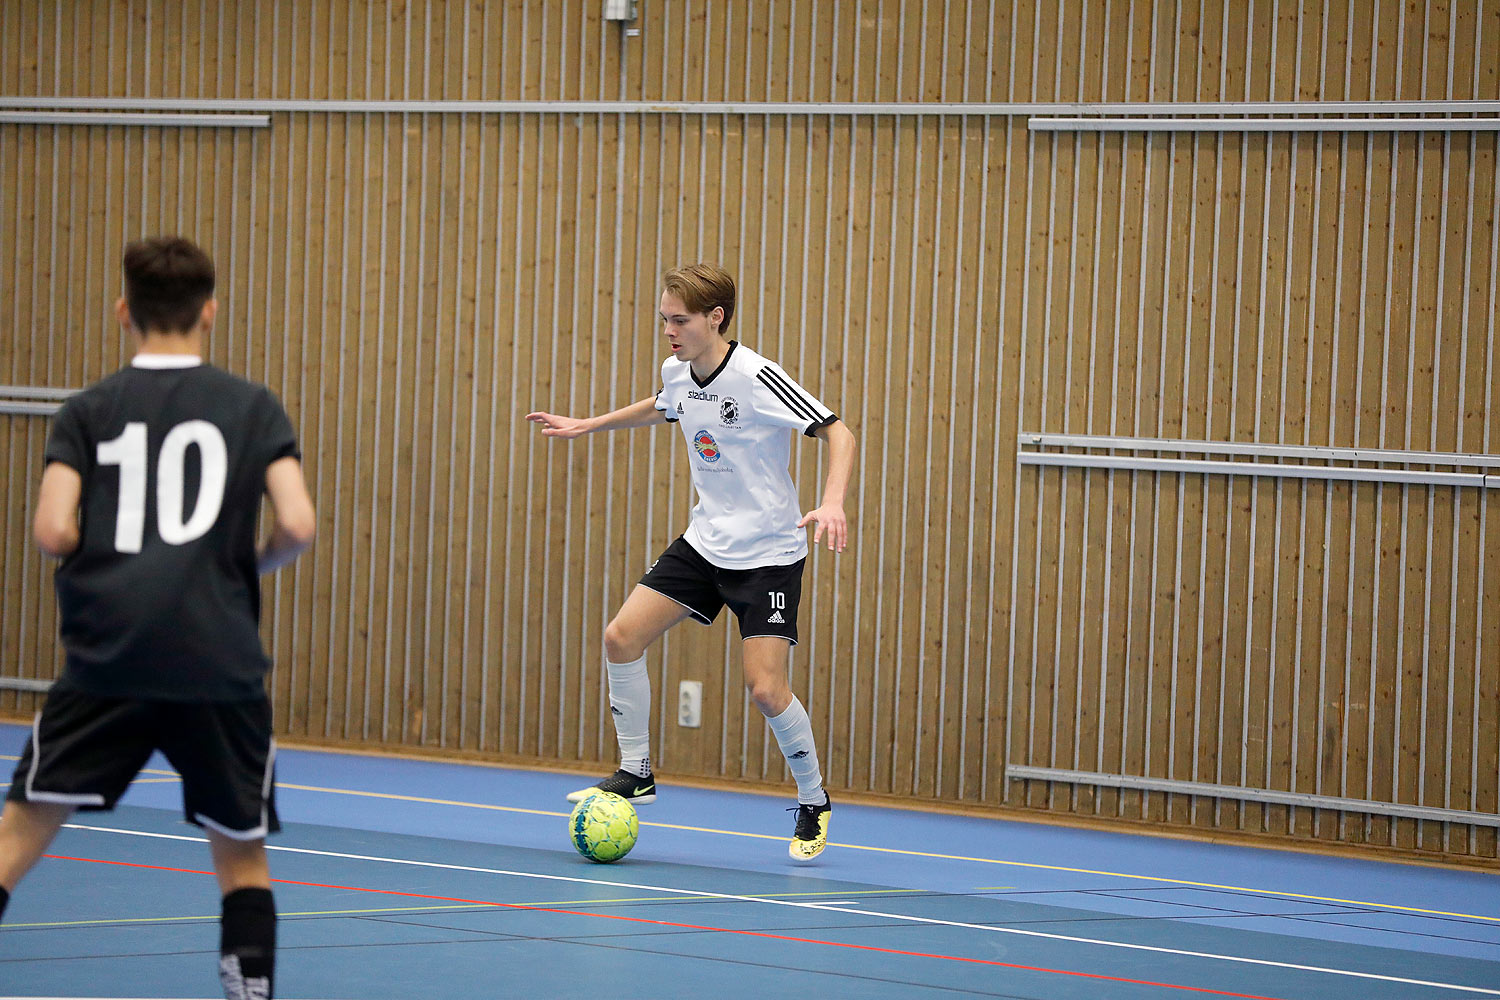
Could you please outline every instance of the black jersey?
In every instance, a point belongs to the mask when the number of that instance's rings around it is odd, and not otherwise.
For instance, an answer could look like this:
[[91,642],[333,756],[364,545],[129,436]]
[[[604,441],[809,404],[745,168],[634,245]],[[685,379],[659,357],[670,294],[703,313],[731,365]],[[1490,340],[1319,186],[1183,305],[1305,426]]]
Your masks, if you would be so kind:
[[67,664],[56,686],[107,697],[223,701],[260,697],[269,663],[258,634],[260,597],[254,538],[268,464],[298,453],[294,432],[285,411],[269,390],[191,358],[143,354],[132,365],[67,400],[54,419],[44,459],[73,467],[82,476],[81,543],[54,574]]

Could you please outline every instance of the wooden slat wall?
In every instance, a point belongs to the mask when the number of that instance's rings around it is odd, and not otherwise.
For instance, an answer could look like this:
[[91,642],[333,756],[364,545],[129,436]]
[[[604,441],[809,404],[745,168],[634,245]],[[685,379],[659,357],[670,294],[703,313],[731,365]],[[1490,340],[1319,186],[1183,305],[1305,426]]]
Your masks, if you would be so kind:
[[[689,258],[724,261],[741,284],[735,333],[788,368],[849,422],[861,441],[851,549],[812,557],[793,685],[812,710],[830,783],[859,791],[1495,857],[1492,830],[1005,780],[1006,763],[1067,767],[1495,811],[1500,793],[1500,550],[1494,497],[1458,490],[1016,468],[1016,432],[1036,430],[1482,451],[1494,449],[1496,135],[1035,135],[1014,118],[274,113],[269,131],[0,126],[0,383],[75,387],[114,369],[128,355],[107,315],[126,238],[167,229],[196,235],[220,264],[222,312],[210,359],[272,385],[297,419],[323,523],[314,553],[266,585],[278,725],[288,736],[572,763],[613,759],[598,651],[603,626],[636,577],[683,525],[692,497],[674,428],[552,444],[519,422],[529,408],[598,413],[652,392],[661,353],[653,320],[661,270]],[[1499,97],[1500,2],[966,3],[643,3],[639,38],[599,20],[600,3],[223,3],[0,4],[0,93],[26,95],[278,98],[950,101],[1451,99]],[[781,759],[740,684],[733,630],[678,629],[655,656],[661,766],[675,774],[783,780]],[[0,416],[4,469],[0,674],[52,677],[59,661],[48,570],[25,539],[46,422]],[[705,727],[675,727],[675,687],[685,677],[704,681]],[[811,507],[826,457],[808,442],[794,449],[794,472]],[[29,714],[36,698],[7,693],[0,709]]]
[[[1026,469],[1015,480],[1006,759],[1012,762],[1494,812],[1497,806],[1495,614],[1493,498],[1481,490]],[[1062,136],[1032,139],[1033,237],[1018,244],[1033,277],[1022,296],[1029,329],[1020,360],[1023,428],[1088,433],[1483,452],[1492,451],[1496,272],[1494,134]],[[1366,21],[1362,5],[1329,6],[1321,21],[1279,22],[1265,10],[1250,31],[1267,60],[1258,66],[1235,57],[1248,25],[1219,19],[1218,4],[1168,23],[1131,22],[1130,40],[1151,52],[1108,98],[1181,100],[1467,98],[1494,95],[1495,13],[1433,4],[1425,12],[1391,4]],[[1126,793],[1030,781],[1007,800],[1072,812],[1494,856],[1494,831],[1178,795]]]

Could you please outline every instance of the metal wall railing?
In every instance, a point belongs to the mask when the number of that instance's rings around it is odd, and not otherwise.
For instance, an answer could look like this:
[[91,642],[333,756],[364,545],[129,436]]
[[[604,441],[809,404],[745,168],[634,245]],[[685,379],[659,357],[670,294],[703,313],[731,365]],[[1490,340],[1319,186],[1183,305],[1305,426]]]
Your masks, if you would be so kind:
[[[1036,466],[1219,475],[1263,476],[1296,479],[1485,488],[1500,488],[1500,475],[1379,468],[1371,464],[1462,466],[1500,469],[1500,455],[1440,453],[1386,449],[1367,449],[1224,442],[1215,442],[1022,432],[1016,459],[1019,466]],[[1227,458],[1196,460],[1150,456],[1100,455],[1097,450],[1169,452],[1304,459],[1303,464],[1235,461]],[[1028,451],[1027,447],[1060,447],[1063,451]],[[1362,465],[1335,465],[1331,462],[1366,463]]]
[[1441,823],[1456,823],[1487,827],[1500,827],[1500,814],[1485,812],[1416,806],[1408,804],[1217,784],[1054,768],[1011,765],[1006,768],[1008,780],[1056,782],[1087,786],[1156,792],[1377,816],[1387,816]]
[[57,410],[65,399],[79,391],[75,389],[58,389],[42,387],[20,386],[0,386],[0,414],[49,416]]

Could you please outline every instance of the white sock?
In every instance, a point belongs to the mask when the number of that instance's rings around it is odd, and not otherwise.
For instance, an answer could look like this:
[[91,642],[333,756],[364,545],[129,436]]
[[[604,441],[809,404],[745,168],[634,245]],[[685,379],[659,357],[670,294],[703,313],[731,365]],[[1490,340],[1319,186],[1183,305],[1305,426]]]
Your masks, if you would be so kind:
[[646,668],[646,658],[644,654],[637,660],[621,664],[606,660],[609,699],[621,757],[621,768],[643,778],[650,776],[649,747],[650,683]]
[[799,804],[820,805],[827,801],[822,785],[822,777],[810,720],[800,700],[794,695],[791,704],[780,714],[767,720],[787,761],[788,766],[797,783]]

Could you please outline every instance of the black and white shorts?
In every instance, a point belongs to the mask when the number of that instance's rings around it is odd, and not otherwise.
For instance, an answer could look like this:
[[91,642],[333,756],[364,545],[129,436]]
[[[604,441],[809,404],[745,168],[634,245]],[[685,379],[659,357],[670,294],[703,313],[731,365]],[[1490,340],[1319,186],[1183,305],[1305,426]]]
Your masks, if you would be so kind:
[[639,581],[641,585],[682,605],[702,624],[710,625],[726,604],[737,617],[742,639],[767,636],[785,638],[795,645],[797,641],[797,615],[805,558],[789,565],[760,567],[741,570],[720,568],[709,562],[681,536],[667,548]]
[[11,800],[63,804],[83,810],[110,811],[155,750],[160,749],[181,777],[186,820],[237,840],[256,840],[280,829],[274,802],[274,742],[271,735],[271,709],[267,699],[225,703],[152,701],[100,697],[79,692],[53,690],[35,721],[6,796]]

